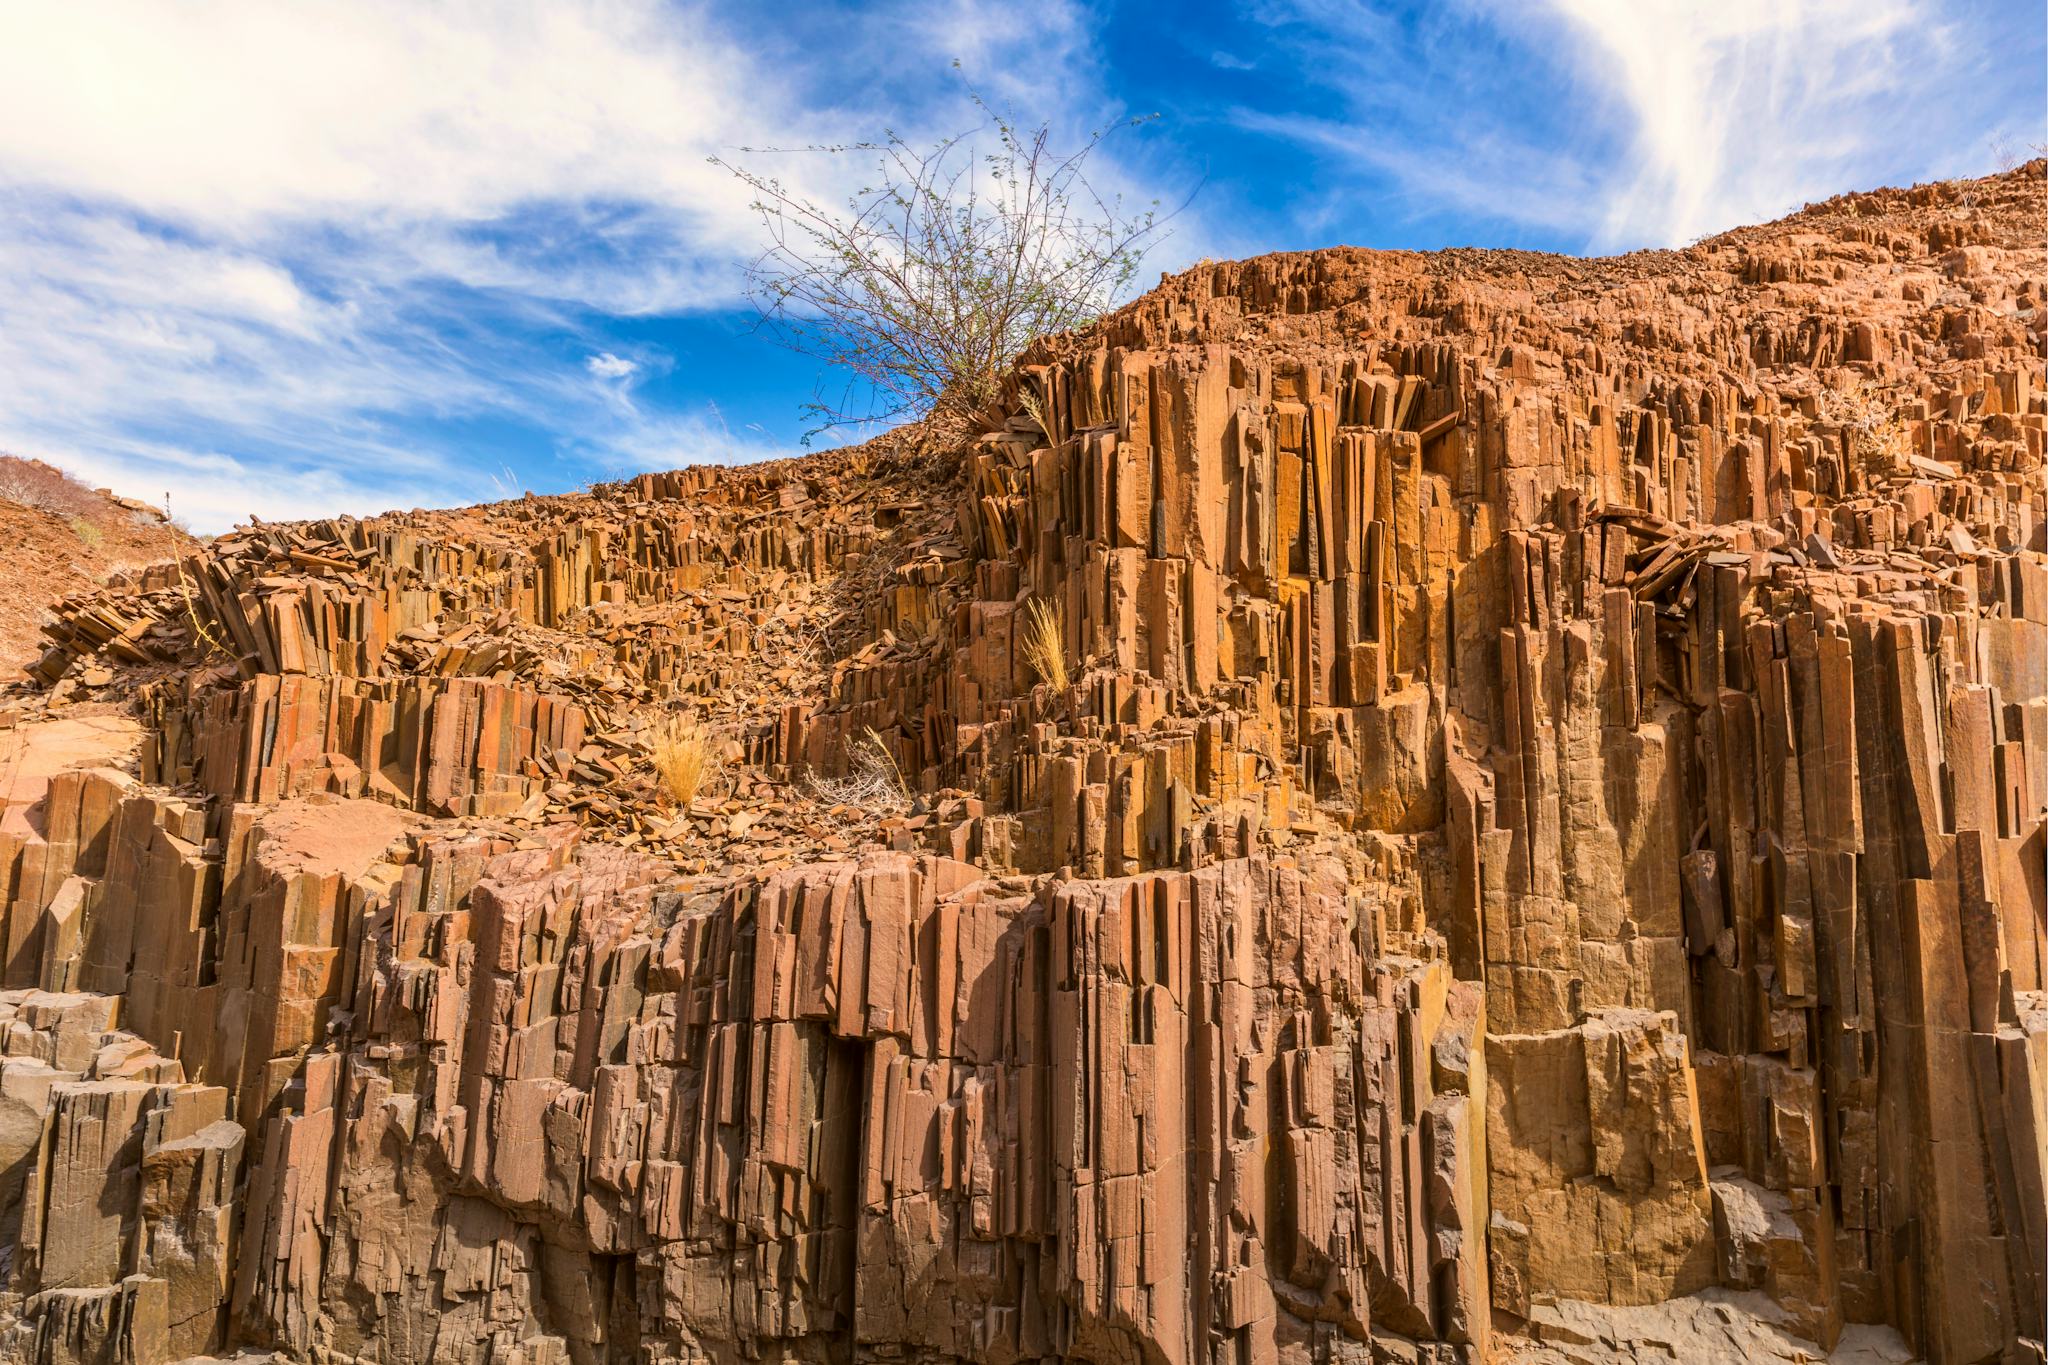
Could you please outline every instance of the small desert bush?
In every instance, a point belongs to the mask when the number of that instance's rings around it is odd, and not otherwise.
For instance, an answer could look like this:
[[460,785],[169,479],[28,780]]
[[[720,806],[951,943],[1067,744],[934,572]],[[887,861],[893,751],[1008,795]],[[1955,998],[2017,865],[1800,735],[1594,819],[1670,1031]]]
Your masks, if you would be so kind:
[[1828,389],[1822,392],[1819,413],[1823,420],[1840,424],[1848,433],[1853,461],[1861,469],[1877,476],[1902,471],[1912,450],[1910,431],[1886,394],[1872,386],[1859,385],[1846,391]]
[[909,801],[908,787],[885,741],[872,727],[867,727],[861,739],[852,746],[846,776],[835,778],[810,777],[808,784],[814,796],[832,805],[853,807],[875,812],[888,812],[903,808]]
[[95,526],[81,517],[73,517],[70,521],[71,528],[83,543],[89,546],[97,545],[103,538],[103,533]]
[[9,455],[0,455],[0,499],[32,509],[79,517],[100,507],[100,500],[91,489],[62,471],[42,462]]
[[659,722],[650,742],[651,762],[661,788],[678,807],[688,807],[704,789],[720,765],[716,737],[697,723],[694,718],[678,715]]
[[1026,607],[1022,648],[1026,664],[1037,678],[1059,692],[1067,691],[1070,680],[1065,651],[1065,625],[1063,608],[1058,604],[1043,598],[1035,598]]

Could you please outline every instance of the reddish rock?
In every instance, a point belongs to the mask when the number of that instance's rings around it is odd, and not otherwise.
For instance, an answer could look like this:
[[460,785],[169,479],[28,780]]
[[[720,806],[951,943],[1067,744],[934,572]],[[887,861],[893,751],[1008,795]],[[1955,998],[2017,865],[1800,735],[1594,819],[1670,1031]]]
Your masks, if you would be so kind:
[[[1987,180],[1847,197],[1680,251],[1587,262],[1506,252],[1293,254],[1198,267],[1083,331],[1034,345],[975,440],[934,454],[904,434],[798,462],[650,474],[575,496],[237,531],[163,572],[66,600],[0,731],[0,927],[0,1236],[11,1249],[0,1352],[34,1360],[161,1359],[251,1346],[311,1359],[1432,1361],[1754,1357],[1783,1336],[1941,1365],[2039,1358],[2048,1155],[2048,616],[2043,163]],[[696,735],[706,780],[682,795],[655,780],[655,750]],[[1068,677],[1030,657],[1042,621]]]

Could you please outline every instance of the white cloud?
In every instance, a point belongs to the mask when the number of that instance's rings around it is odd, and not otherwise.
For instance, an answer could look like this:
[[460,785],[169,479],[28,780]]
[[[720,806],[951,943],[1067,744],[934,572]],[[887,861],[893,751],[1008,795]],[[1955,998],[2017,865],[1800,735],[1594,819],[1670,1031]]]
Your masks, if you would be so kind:
[[[155,500],[170,490],[177,512],[204,530],[222,530],[244,510],[266,516],[318,514],[329,499],[336,510],[359,511],[432,500],[457,488],[461,479],[435,452],[395,440],[372,413],[473,409],[499,400],[493,384],[444,348],[410,345],[391,296],[371,287],[329,298],[311,294],[291,271],[245,248],[167,236],[112,215],[0,199],[0,449],[46,459],[125,492]],[[204,433],[232,433],[236,455],[223,454]],[[530,403],[547,390],[542,387],[509,397]]]
[[781,89],[698,10],[640,3],[422,5],[393,0],[279,6],[221,0],[168,7],[141,0],[90,6],[11,6],[0,27],[0,160],[12,177],[123,202],[148,213],[189,222],[240,222],[356,214],[475,221],[537,199],[614,197],[693,208],[732,227],[746,210],[704,155],[775,124]]
[[606,351],[587,357],[585,364],[591,374],[602,380],[622,380],[629,379],[639,372],[640,367],[638,363]]
[[[883,0],[859,16],[798,5],[763,23],[733,0],[314,0],[285,6],[262,0],[110,0],[96,5],[0,5],[0,444],[143,492],[161,482],[209,530],[247,509],[268,517],[487,497],[506,460],[560,459],[561,470],[522,469],[529,484],[575,483],[593,467],[782,453],[765,433],[730,430],[633,319],[734,305],[756,227],[748,191],[706,158],[750,147],[840,142],[890,127],[916,143],[972,124],[966,85],[1072,140],[1127,113],[1110,91],[1100,13],[1085,0],[1044,0],[1021,25],[1009,0]],[[1278,49],[1216,50],[1215,65],[1295,66],[1314,87],[1291,108],[1244,113],[1239,125],[1284,136],[1313,153],[1313,173],[1270,172],[1274,201],[1197,206],[1151,266],[1270,248],[1275,229],[1313,245],[1405,211],[1519,223],[1597,247],[1672,243],[1854,185],[1959,172],[1994,134],[2038,143],[2039,98],[2019,100],[1987,26],[1943,16],[1962,0],[1450,0],[1403,15],[1346,0],[1273,0],[1256,11]],[[1118,134],[1089,166],[1097,187],[1137,206],[1194,178],[1156,138]],[[842,158],[789,156],[776,169],[828,203],[864,168]]]
[[732,262],[752,239],[750,195],[707,158],[747,143],[801,142],[845,131],[805,107],[789,78],[754,61],[701,6],[621,0],[515,5],[362,0],[285,6],[224,0],[169,7],[138,0],[91,6],[10,6],[0,10],[0,180],[125,210],[247,248],[271,252],[325,233],[324,250],[351,251],[383,275],[408,269],[486,288],[509,288],[619,311],[656,311],[732,301],[738,288]]
[[[1313,80],[1337,96],[1327,113],[1254,111],[1240,115],[1241,125],[1285,136],[1355,174],[1348,201],[1317,183],[1318,210],[1332,221],[1355,221],[1363,201],[1378,209],[1520,224],[1597,251],[1679,245],[1704,234],[1778,216],[1842,191],[1990,170],[1989,142],[2003,132],[2019,144],[2039,140],[2039,62],[2012,59],[2013,12],[1965,12],[1962,0],[1448,0],[1405,16],[1343,0],[1279,0],[1264,16]],[[2039,43],[2037,15],[2018,33]]]
[[1674,244],[1729,227],[1779,216],[1808,200],[1861,186],[1852,179],[1881,141],[1897,135],[1873,104],[1898,101],[1909,61],[1925,69],[1941,65],[1947,43],[1944,28],[1910,0],[1721,0],[1708,6],[1679,0],[1545,0],[1576,37],[1575,63],[1585,81],[1613,97],[1633,118],[1632,163],[1612,179],[1594,240],[1598,245]]
[[[1380,174],[1402,189],[1405,205],[1382,201],[1379,207],[1450,211],[1481,218],[1502,218],[1544,229],[1576,233],[1587,225],[1589,205],[1598,203],[1605,190],[1596,167],[1575,156],[1508,133],[1472,129],[1449,152],[1441,141],[1362,135],[1358,126],[1336,118],[1237,110],[1232,117],[1237,127],[1278,135]],[[1325,194],[1321,202],[1298,209],[1294,218],[1316,233],[1340,232],[1357,207],[1341,194]],[[1483,242],[1452,242],[1444,245],[1488,245]]]

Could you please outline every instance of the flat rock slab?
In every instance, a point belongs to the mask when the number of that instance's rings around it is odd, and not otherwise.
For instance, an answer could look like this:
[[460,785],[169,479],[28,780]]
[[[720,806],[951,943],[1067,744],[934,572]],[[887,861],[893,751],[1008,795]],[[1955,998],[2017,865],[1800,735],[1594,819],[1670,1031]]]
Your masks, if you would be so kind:
[[1630,1365],[1677,1361],[1692,1365],[1807,1365],[1913,1365],[1918,1359],[1895,1330],[1882,1326],[1850,1325],[1830,1352],[1792,1332],[1785,1311],[1761,1292],[1712,1289],[1647,1306],[1617,1307],[1574,1301],[1534,1308],[1526,1326],[1528,1337],[1507,1337],[1501,1365]]
[[405,811],[371,800],[319,796],[283,802],[264,814],[257,827],[261,840],[259,856],[264,865],[281,876],[302,873],[319,876],[359,877],[378,861],[412,822]]

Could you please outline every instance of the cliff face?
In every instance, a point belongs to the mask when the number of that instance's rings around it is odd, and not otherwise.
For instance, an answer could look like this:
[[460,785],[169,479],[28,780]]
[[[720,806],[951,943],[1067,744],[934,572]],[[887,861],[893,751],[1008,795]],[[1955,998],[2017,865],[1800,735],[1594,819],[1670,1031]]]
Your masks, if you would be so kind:
[[[41,1361],[157,1360],[252,1345],[321,1360],[1483,1361],[1546,1342],[1555,1359],[1627,1358],[1621,1310],[1719,1301],[1825,1348],[1881,1324],[1933,1363],[2040,1360],[2048,1139],[2048,591],[2042,162],[1996,179],[1852,196],[1688,249],[1605,260],[1329,251],[1202,267],[1020,364],[1007,407],[963,450],[919,451],[906,438],[786,464],[648,475],[583,496],[244,531],[130,586],[67,601],[1,742],[0,1241],[11,1247],[0,1354]],[[717,749],[705,794],[678,808],[648,775],[666,716],[687,710]],[[1033,616],[1055,629],[1064,670],[1028,661]]]

